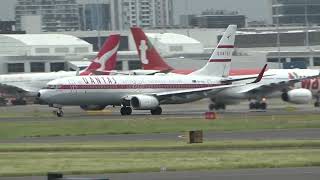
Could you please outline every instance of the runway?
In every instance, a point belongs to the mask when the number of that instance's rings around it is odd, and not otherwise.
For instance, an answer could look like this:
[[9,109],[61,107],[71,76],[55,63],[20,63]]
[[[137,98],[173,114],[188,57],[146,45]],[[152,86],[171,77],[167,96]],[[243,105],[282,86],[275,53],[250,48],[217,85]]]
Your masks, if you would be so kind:
[[[159,172],[137,173],[129,173],[109,174],[99,175],[65,176],[66,177],[75,177],[108,178],[111,180],[169,180],[194,180],[198,179],[205,180],[228,180],[232,179],[243,180],[299,180],[318,180],[320,176],[320,167],[305,167],[303,168],[283,168],[261,169],[247,169],[233,170],[211,171],[194,171],[172,172]],[[34,176],[30,177],[0,177],[0,180],[46,180],[47,177],[42,176]]]
[[[50,108],[46,105],[9,106],[0,107],[0,122],[15,121],[52,121],[61,119],[68,120],[117,120],[128,119],[151,118],[203,118],[208,106],[208,100],[203,100],[198,102],[178,105],[163,105],[163,114],[158,116],[152,116],[149,111],[143,110],[133,110],[133,114],[129,116],[120,116],[120,107],[108,107],[102,111],[84,111],[76,106],[67,106],[63,108],[64,112],[64,118],[57,118],[52,112],[53,108]],[[252,116],[286,115],[307,114],[320,114],[320,108],[315,108],[312,104],[304,105],[294,105],[285,103],[278,100],[273,100],[268,109],[264,111],[260,110],[249,110],[247,101],[237,105],[229,105],[225,111],[217,111],[218,116],[227,117]],[[6,114],[15,114],[12,116],[6,116]]]

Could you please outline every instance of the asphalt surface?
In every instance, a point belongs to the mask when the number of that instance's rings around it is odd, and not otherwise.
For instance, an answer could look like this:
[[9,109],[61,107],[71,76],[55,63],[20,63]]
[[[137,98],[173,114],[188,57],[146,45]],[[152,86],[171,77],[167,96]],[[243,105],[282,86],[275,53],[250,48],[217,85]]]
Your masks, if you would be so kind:
[[[58,118],[51,113],[55,108],[50,108],[46,105],[11,106],[7,107],[0,107],[0,118],[0,122],[13,121],[50,121],[62,119],[67,120],[102,120],[100,119],[109,120],[107,119],[113,120],[148,118],[203,118],[208,105],[208,100],[203,100],[201,101],[189,104],[173,105],[163,105],[163,114],[159,116],[152,116],[149,111],[142,110],[144,111],[133,110],[133,114],[130,116],[121,116],[119,107],[114,108],[112,107],[108,107],[102,111],[90,111],[86,112],[75,106],[67,106],[63,108],[64,112],[64,118]],[[276,101],[268,106],[268,110],[264,111],[260,110],[248,110],[248,103],[244,102],[238,105],[231,105],[227,107],[227,110],[223,111],[217,111],[219,116],[229,117],[250,116],[260,116],[281,115],[320,114],[320,108],[315,108],[312,104],[308,105],[291,105],[280,101]],[[2,116],[1,114],[18,114],[15,116]],[[34,114],[40,114],[38,115],[32,115]]]
[[[201,180],[264,180],[319,180],[320,174],[320,167],[308,167],[306,168],[289,168],[255,169],[229,170],[217,171],[195,171],[173,172],[161,172],[139,173],[127,173],[113,174],[97,175],[67,176],[63,177],[76,177],[87,178],[87,180],[90,180],[90,178],[107,178],[111,180]],[[45,180],[48,178],[43,176],[34,176],[30,177],[0,177],[0,180]]]

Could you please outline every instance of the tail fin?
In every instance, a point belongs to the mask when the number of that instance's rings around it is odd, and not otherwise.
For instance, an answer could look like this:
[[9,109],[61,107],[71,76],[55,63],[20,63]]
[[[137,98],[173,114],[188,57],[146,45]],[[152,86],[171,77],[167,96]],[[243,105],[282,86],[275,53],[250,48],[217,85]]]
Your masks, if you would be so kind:
[[88,75],[92,74],[93,71],[110,71],[115,69],[116,65],[117,53],[120,41],[120,35],[118,34],[113,34],[115,35],[110,35],[105,41],[103,45],[98,54],[88,67],[82,72],[81,71],[80,75]]
[[190,74],[194,75],[215,76],[222,77],[227,77],[229,73],[231,62],[232,55],[234,48],[235,37],[237,26],[235,25],[229,25],[211,56],[206,65],[202,68]]
[[138,52],[143,68],[143,69],[148,70],[172,70],[173,68],[166,63],[162,58],[154,47],[140,27],[132,27],[131,30]]

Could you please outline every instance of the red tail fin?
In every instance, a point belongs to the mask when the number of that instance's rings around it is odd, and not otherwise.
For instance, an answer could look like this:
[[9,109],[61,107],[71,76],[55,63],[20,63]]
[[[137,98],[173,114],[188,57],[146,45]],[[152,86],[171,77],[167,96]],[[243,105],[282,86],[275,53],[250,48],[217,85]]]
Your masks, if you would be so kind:
[[143,68],[143,69],[148,70],[172,70],[173,68],[166,63],[159,54],[148,39],[144,32],[143,32],[141,28],[136,27],[132,27],[131,30],[138,52]]
[[115,69],[116,65],[117,53],[119,45],[120,39],[120,35],[118,34],[114,34],[116,35],[110,35],[108,38],[104,43],[98,54],[88,67],[82,72],[81,71],[80,75],[88,75],[92,74],[92,72],[97,70],[100,71],[110,71]]

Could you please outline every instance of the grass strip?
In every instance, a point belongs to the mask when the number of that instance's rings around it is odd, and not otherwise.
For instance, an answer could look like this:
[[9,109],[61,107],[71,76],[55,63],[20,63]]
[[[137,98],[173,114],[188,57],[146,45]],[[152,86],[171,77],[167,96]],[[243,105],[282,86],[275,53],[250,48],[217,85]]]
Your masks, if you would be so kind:
[[205,141],[204,143],[194,144],[188,144],[184,141],[141,141],[119,142],[101,142],[79,143],[59,143],[51,144],[41,143],[23,144],[19,143],[15,144],[12,143],[8,144],[0,144],[0,152],[61,152],[65,151],[67,152],[90,151],[166,151],[195,150],[199,151],[208,150],[239,150],[244,149],[253,150],[276,149],[280,149],[284,148],[288,149],[299,148],[305,149],[310,148],[316,149],[320,148],[320,140],[266,140],[262,141],[246,140],[239,140],[235,141]]
[[25,122],[21,121],[9,122],[0,122],[0,138],[36,137],[47,136],[58,136],[81,135],[113,134],[136,134],[155,133],[178,132],[183,132],[191,130],[200,129],[206,131],[253,131],[265,129],[280,129],[303,128],[320,128],[320,115],[296,115],[292,116],[288,115],[279,115],[275,116],[245,116],[230,118],[225,118],[222,116],[216,120],[211,121],[198,118],[198,119],[153,118],[137,119],[133,117],[132,119],[118,120],[64,120],[53,118],[53,121],[31,121]]
[[246,168],[264,168],[320,166],[320,150],[291,150],[285,149],[283,150],[249,150],[227,151],[174,151],[152,152],[133,152],[129,151],[125,152],[46,152],[14,152],[0,153],[0,176],[40,175],[44,175],[48,172],[56,171],[71,174],[109,173],[130,172],[135,172],[160,171],[164,169],[168,171],[193,170],[231,169]]

